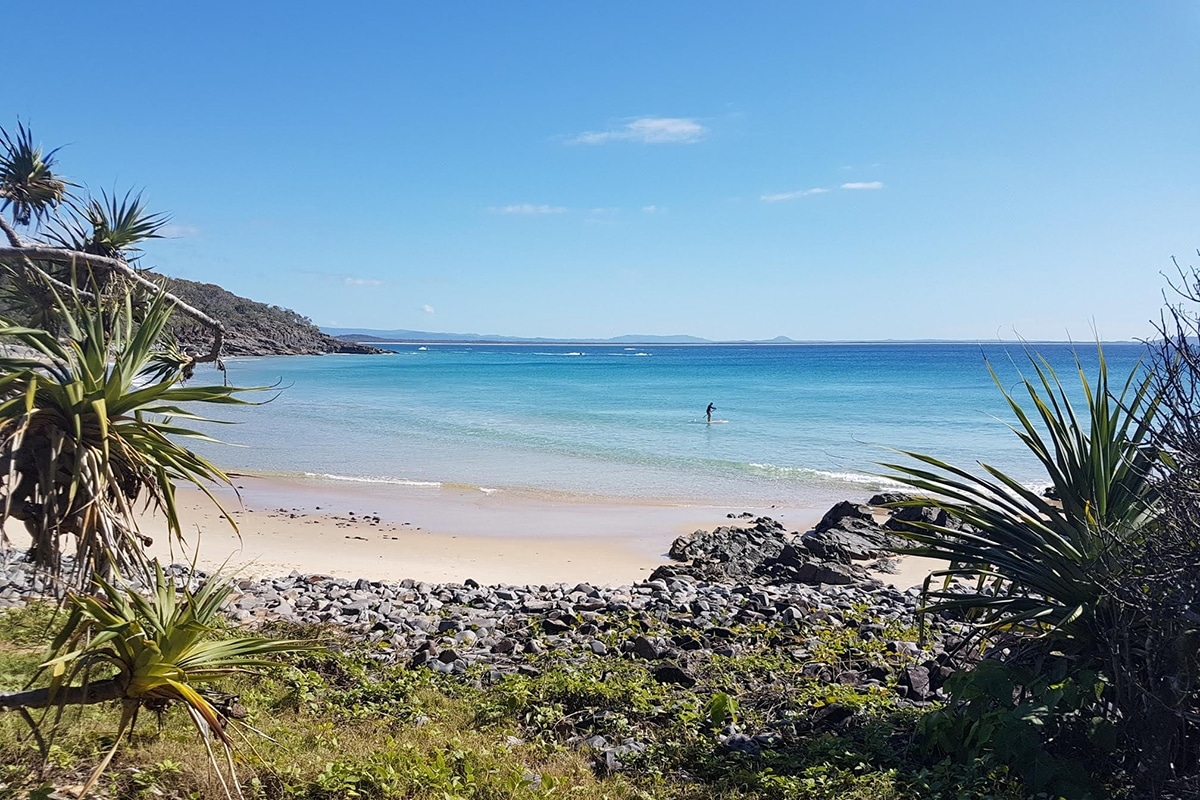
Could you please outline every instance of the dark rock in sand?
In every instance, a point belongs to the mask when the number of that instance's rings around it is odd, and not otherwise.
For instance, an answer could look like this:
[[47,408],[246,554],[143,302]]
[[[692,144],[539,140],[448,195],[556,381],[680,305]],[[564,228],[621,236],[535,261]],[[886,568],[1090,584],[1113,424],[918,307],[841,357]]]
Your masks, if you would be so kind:
[[892,516],[884,525],[885,530],[924,533],[924,528],[910,523],[930,524],[957,530],[962,528],[963,524],[956,518],[949,515],[945,510],[930,506],[908,506],[897,509]]
[[849,519],[873,522],[872,510],[866,506],[853,503],[844,500],[831,508],[814,527],[814,531],[818,533],[836,526],[843,520]]
[[[690,537],[680,536],[673,541],[668,553],[668,557],[677,561],[687,561],[691,558],[689,545],[690,541]],[[702,533],[702,531],[697,531],[696,534]]]
[[832,526],[805,534],[801,543],[820,559],[845,563],[855,560],[869,560],[878,558],[897,542],[895,538],[874,522],[852,517],[842,517]]
[[888,506],[896,503],[909,502],[915,499],[913,496],[902,492],[882,492],[874,495],[867,501],[869,506]]

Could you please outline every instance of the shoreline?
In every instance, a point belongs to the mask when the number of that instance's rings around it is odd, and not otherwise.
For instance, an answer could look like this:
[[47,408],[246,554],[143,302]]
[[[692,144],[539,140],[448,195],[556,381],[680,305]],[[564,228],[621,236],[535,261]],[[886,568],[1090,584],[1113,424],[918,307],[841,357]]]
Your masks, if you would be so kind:
[[339,577],[460,583],[470,579],[485,584],[535,585],[586,582],[608,585],[628,584],[644,579],[654,568],[669,561],[666,553],[675,537],[732,523],[731,514],[771,515],[792,530],[805,531],[820,518],[823,510],[791,507],[759,508],[681,505],[574,496],[548,498],[507,492],[490,493],[458,488],[374,484],[336,485],[321,481],[239,474],[232,476],[237,490],[221,489],[213,492],[240,530],[235,532],[201,490],[180,485],[177,496],[186,545],[170,542],[163,516],[145,513],[140,521],[142,532],[155,540],[149,552],[172,562],[192,562],[207,570],[222,566],[248,577],[298,572]]
[[[794,533],[810,531],[828,509],[791,506],[755,507],[681,504],[607,497],[478,490],[452,486],[342,483],[318,479],[233,473],[233,487],[211,488],[221,508],[190,483],[178,486],[176,496],[184,540],[182,545],[168,534],[165,517],[147,510],[139,515],[140,532],[154,540],[147,552],[164,563],[182,563],[248,580],[287,576],[291,573],[391,582],[408,579],[430,583],[535,586],[584,583],[614,587],[642,582],[659,566],[675,563],[666,554],[675,538],[720,527],[738,527],[757,517],[770,517]],[[869,576],[901,590],[918,585],[940,562],[907,556],[871,566]],[[15,548],[30,546],[23,532],[10,537]],[[222,508],[237,526],[236,532],[226,519]]]

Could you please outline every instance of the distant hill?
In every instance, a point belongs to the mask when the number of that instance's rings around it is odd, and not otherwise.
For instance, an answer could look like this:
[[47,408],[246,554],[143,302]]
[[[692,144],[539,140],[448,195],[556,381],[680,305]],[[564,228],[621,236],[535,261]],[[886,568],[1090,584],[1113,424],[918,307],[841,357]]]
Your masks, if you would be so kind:
[[[713,340],[687,335],[665,335],[631,334],[608,338],[572,338],[518,337],[490,334],[430,332],[399,329],[388,330],[357,328],[330,328],[322,329],[336,338],[352,342],[490,342],[544,344],[712,344]],[[759,340],[744,343],[788,343],[794,340],[781,336],[770,340]]]
[[[292,310],[247,299],[234,294],[215,284],[195,282],[177,278],[166,278],[166,288],[184,301],[223,323],[227,327],[223,353],[230,355],[275,355],[349,353],[362,354],[384,352],[379,349],[336,338],[322,331],[310,320]],[[176,325],[176,335],[183,345],[199,352],[205,352],[211,346],[212,336],[205,328],[190,323],[184,315],[178,313],[174,318]]]

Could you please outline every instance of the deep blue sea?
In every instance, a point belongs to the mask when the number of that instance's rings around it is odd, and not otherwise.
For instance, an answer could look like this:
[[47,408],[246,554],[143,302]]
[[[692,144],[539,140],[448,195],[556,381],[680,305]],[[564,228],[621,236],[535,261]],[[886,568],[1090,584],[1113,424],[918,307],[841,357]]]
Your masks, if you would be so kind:
[[[395,355],[234,358],[227,362],[230,381],[239,385],[280,385],[271,403],[251,409],[216,409],[212,416],[241,423],[214,431],[214,435],[243,447],[203,446],[203,452],[230,469],[335,480],[471,487],[484,491],[521,491],[726,505],[818,505],[841,498],[862,498],[889,484],[877,462],[903,458],[892,450],[917,450],[966,467],[982,459],[1033,485],[1044,479],[1007,425],[1014,420],[987,369],[989,361],[1008,390],[1018,391],[1020,374],[1034,375],[1020,344],[896,344],[886,343],[734,346],[389,345]],[[1035,344],[1079,397],[1075,352],[1089,375],[1095,376],[1096,345]],[[1144,353],[1142,344],[1107,344],[1104,348],[1112,382],[1120,385]],[[712,402],[716,424],[706,424],[704,410]]]

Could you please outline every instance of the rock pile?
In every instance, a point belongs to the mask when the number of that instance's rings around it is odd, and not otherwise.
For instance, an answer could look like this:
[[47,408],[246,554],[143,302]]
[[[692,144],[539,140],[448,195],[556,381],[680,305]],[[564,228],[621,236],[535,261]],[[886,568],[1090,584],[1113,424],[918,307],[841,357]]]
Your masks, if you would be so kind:
[[[804,533],[786,531],[780,523],[767,517],[756,518],[743,525],[716,528],[676,539],[667,555],[685,564],[659,567],[652,577],[669,578],[687,575],[696,580],[718,582],[759,580],[768,584],[847,585],[865,581],[867,570],[858,563],[882,559],[903,542],[892,532],[912,528],[910,522],[916,519],[943,520],[945,512],[924,508],[900,508],[896,512],[876,511],[878,505],[910,499],[903,495],[881,495],[872,498],[869,506],[842,501],[830,509],[812,530]],[[882,525],[876,517],[888,517]]]
[[[397,583],[294,573],[284,577],[238,580],[227,610],[233,620],[252,624],[275,620],[342,625],[369,638],[380,658],[400,660],[448,674],[461,674],[480,664],[491,680],[510,672],[536,674],[535,657],[548,650],[566,662],[617,654],[647,661],[656,680],[688,687],[693,680],[688,665],[715,655],[732,656],[744,649],[735,628],[768,623],[799,638],[814,625],[855,625],[863,638],[879,635],[890,622],[910,623],[916,616],[917,590],[902,592],[865,577],[865,570],[851,562],[877,553],[888,535],[861,506],[840,504],[808,534],[787,533],[779,523],[767,517],[682,538],[672,545],[671,556],[687,563],[660,566],[649,579],[626,586],[598,587],[585,583],[518,586],[401,581]],[[900,691],[914,700],[929,699],[942,683],[945,664],[935,654],[902,675],[831,673],[825,678],[869,687],[899,678]],[[22,556],[10,553],[0,563],[0,608],[18,605],[45,592],[46,586]],[[207,580],[206,573],[173,564],[168,573],[181,582]],[[914,643],[888,642],[891,652],[919,653]],[[863,608],[871,622],[860,625]],[[804,646],[792,655],[807,658]]]

